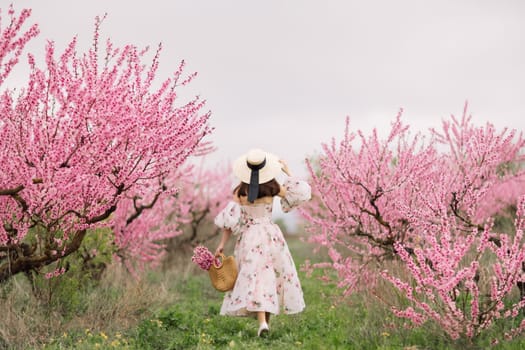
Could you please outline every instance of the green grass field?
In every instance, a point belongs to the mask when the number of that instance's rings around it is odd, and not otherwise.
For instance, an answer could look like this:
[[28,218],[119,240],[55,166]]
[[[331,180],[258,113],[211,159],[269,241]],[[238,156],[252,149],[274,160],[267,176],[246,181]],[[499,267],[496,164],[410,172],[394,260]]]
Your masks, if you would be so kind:
[[[11,348],[31,349],[40,348],[51,350],[58,349],[384,349],[525,349],[525,342],[523,338],[490,347],[491,334],[470,343],[464,340],[452,341],[430,324],[426,328],[408,329],[390,313],[387,307],[364,293],[343,299],[340,291],[332,284],[321,282],[315,275],[309,278],[300,272],[307,307],[303,313],[296,315],[280,315],[272,318],[270,335],[263,339],[256,337],[257,323],[255,319],[220,316],[219,311],[223,295],[212,288],[206,273],[188,266],[185,270],[179,270],[175,273],[151,272],[142,282],[131,287],[116,288],[123,283],[114,284],[82,296],[87,304],[74,317],[55,314],[36,317],[35,322],[47,322],[54,325],[40,333],[41,339],[26,346],[21,343]],[[296,239],[289,239],[290,248],[298,266],[307,258],[312,257],[311,248]]]

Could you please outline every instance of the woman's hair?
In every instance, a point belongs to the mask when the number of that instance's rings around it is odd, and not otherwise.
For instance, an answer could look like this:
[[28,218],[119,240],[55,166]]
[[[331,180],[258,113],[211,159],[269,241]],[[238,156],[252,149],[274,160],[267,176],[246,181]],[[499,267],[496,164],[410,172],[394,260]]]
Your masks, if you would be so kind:
[[[270,196],[274,196],[280,193],[281,188],[279,183],[274,179],[273,179],[265,183],[259,184],[259,190],[257,198],[260,198]],[[239,197],[248,195],[249,184],[242,182],[232,191]]]

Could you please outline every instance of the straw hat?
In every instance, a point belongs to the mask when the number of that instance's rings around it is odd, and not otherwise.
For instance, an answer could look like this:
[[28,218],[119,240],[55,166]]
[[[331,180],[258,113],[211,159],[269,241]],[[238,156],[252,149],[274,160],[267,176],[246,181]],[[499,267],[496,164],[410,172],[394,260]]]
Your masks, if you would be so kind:
[[236,159],[233,164],[233,173],[239,180],[245,183],[250,184],[252,173],[253,170],[258,171],[258,184],[265,183],[275,178],[280,173],[282,166],[277,156],[259,149],[251,149],[250,151]]

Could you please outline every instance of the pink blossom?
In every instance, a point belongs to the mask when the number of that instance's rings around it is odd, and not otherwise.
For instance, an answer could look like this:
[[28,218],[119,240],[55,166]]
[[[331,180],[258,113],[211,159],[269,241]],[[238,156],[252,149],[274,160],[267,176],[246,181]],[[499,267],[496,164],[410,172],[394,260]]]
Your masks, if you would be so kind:
[[63,268],[58,268],[51,272],[45,274],[45,279],[48,279],[52,278],[57,277],[65,273],[66,272],[65,268],[61,267]]
[[214,256],[206,247],[202,246],[196,246],[198,247],[194,248],[194,253],[191,259],[192,261],[193,262],[197,264],[201,269],[205,270],[209,270],[211,266],[216,259]]

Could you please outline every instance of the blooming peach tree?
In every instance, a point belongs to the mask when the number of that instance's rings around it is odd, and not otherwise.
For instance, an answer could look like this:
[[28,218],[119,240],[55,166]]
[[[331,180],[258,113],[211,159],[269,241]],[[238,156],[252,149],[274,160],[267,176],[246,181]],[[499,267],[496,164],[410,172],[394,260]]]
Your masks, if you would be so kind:
[[[517,288],[523,285],[523,263],[525,248],[522,236],[524,211],[519,196],[525,193],[525,172],[523,168],[525,139],[514,130],[505,129],[499,132],[489,122],[483,127],[475,127],[465,107],[462,118],[445,120],[441,131],[432,130],[429,140],[419,134],[411,134],[398,115],[386,137],[382,140],[375,129],[368,138],[361,131],[354,133],[347,127],[342,141],[324,145],[316,166],[309,164],[315,198],[302,214],[310,221],[311,241],[327,248],[331,261],[328,265],[337,271],[339,286],[349,293],[361,287],[372,288],[380,276],[393,283],[411,303],[410,307],[394,309],[397,316],[409,318],[418,326],[431,319],[453,338],[464,337],[473,338],[493,324],[497,318],[515,318],[524,301]],[[493,232],[493,220],[503,209],[519,205],[515,229],[508,232]],[[401,269],[391,268],[401,263]]]
[[[161,46],[146,65],[149,51],[132,45],[117,47],[108,39],[102,51],[99,34],[101,19],[97,17],[92,47],[84,53],[77,53],[77,38],[73,39],[59,55],[52,40],[46,44],[44,66],[39,68],[33,55],[28,54],[29,74],[27,85],[19,89],[1,87],[0,96],[0,282],[20,272],[37,270],[77,251],[90,230],[99,227],[121,227],[130,224],[162,201],[163,197],[175,194],[176,190],[169,179],[193,154],[206,153],[208,144],[202,139],[212,131],[208,123],[210,112],[202,112],[205,102],[199,98],[180,103],[176,93],[195,76],[183,74],[184,63],[169,77],[161,81],[156,80]],[[1,27],[0,63],[1,83],[17,63],[24,45],[38,33],[35,25],[24,32],[22,28],[30,13],[26,9],[18,15],[9,8],[10,24]],[[147,260],[155,260],[156,241],[175,235],[175,231],[149,232],[140,227],[115,231],[117,242],[133,242],[132,254],[141,254]]]
[[229,164],[222,166],[220,164],[210,168],[205,168],[204,166],[194,167],[192,172],[185,177],[185,185],[181,187],[180,201],[182,205],[186,205],[187,209],[187,213],[184,221],[187,222],[188,234],[185,240],[193,245],[205,243],[219,234],[220,230],[214,225],[211,225],[213,229],[208,231],[206,224],[211,224],[219,211],[225,207],[228,201],[232,200],[233,194],[231,171]]
[[[180,168],[164,180],[165,184],[178,190],[171,193],[165,192],[155,198],[146,200],[147,204],[156,201],[155,210],[146,207],[141,214],[137,216],[136,203],[129,199],[122,202],[116,210],[112,229],[115,234],[116,255],[132,272],[143,267],[145,263],[159,263],[165,255],[188,243],[192,246],[203,244],[218,235],[218,229],[210,230],[206,223],[210,223],[231,197],[230,168],[217,166],[212,168],[206,168],[203,161],[200,165],[188,164]],[[151,238],[145,243],[142,238],[145,234]]]

